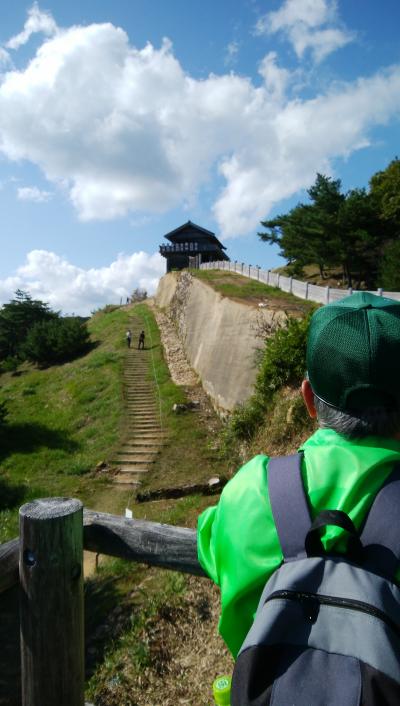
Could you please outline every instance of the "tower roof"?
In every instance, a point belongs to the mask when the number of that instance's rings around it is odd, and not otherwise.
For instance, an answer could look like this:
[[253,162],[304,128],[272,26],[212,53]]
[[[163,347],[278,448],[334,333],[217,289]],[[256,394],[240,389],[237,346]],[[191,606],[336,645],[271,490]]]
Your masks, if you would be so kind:
[[169,232],[164,237],[172,242],[179,240],[179,236],[189,229],[193,232],[189,235],[185,233],[185,240],[190,239],[197,240],[202,239],[206,239],[215,243],[219,245],[220,248],[225,250],[226,248],[218,239],[213,232],[201,227],[194,223],[189,220],[188,222]]

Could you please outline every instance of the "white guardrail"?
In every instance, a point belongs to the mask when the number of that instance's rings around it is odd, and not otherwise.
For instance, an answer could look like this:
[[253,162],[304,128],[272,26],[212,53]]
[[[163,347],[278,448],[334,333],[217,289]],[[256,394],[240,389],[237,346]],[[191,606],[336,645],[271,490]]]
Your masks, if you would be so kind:
[[[356,291],[351,288],[347,289],[343,289],[333,288],[329,286],[325,287],[297,280],[292,277],[287,277],[270,270],[264,270],[257,266],[248,265],[243,263],[228,261],[217,261],[215,262],[208,262],[200,264],[200,269],[218,269],[235,272],[242,275],[280,289],[303,299],[312,301],[323,304],[327,304],[345,297]],[[385,291],[381,288],[371,293],[400,301],[400,292],[393,292]]]

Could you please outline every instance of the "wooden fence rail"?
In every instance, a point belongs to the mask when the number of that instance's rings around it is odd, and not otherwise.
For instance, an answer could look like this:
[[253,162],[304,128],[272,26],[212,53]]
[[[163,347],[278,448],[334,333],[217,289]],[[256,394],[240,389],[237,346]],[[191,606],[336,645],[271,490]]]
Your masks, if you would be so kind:
[[[83,509],[83,548],[92,552],[179,571],[195,575],[206,576],[197,559],[197,543],[195,530],[135,519],[129,520],[119,516]],[[19,538],[10,541],[0,545],[0,594],[18,583],[19,579],[18,563],[19,559]]]
[[49,498],[25,504],[20,510],[20,538],[12,540],[0,546],[0,593],[20,582],[20,615],[22,706],[84,706],[83,611],[83,549],[102,554],[201,576],[205,574],[197,559],[196,530],[140,520],[130,519],[84,509],[79,501],[65,498]]

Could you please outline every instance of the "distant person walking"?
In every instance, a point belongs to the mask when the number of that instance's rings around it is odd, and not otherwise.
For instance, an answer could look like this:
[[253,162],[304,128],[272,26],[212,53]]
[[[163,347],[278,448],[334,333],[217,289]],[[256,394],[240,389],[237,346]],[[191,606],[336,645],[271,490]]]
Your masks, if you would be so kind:
[[128,348],[132,347],[131,346],[131,344],[132,334],[130,329],[129,328],[126,332],[126,339]]
[[145,334],[146,333],[142,330],[139,336],[138,349],[144,349]]

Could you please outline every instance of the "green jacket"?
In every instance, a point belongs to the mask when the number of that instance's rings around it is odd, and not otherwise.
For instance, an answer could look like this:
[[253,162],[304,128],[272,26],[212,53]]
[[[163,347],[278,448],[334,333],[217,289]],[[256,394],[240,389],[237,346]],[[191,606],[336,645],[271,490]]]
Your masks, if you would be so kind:
[[[220,587],[222,608],[219,626],[220,633],[235,658],[252,623],[261,593],[266,581],[282,562],[282,554],[272,515],[267,488],[268,456],[258,455],[242,467],[224,489],[218,504],[205,510],[198,519],[198,555],[200,563],[213,581]],[[360,441],[350,441],[333,431],[320,429],[304,443],[300,450],[304,451],[302,474],[313,518],[323,509],[339,509],[347,513],[358,529],[361,525],[376,494],[392,470],[394,461],[400,461],[400,442],[386,438],[369,437]],[[322,538],[325,548],[343,549],[344,531],[336,527],[328,527]]]

